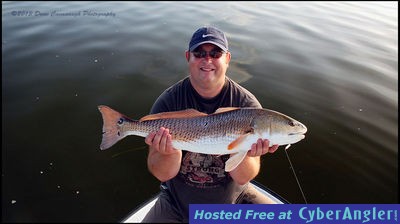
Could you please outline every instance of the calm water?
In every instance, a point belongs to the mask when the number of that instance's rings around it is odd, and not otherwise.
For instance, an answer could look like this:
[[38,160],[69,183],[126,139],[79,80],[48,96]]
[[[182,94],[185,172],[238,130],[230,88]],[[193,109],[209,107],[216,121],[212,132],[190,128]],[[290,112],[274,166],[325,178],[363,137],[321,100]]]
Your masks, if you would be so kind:
[[[100,151],[102,119],[96,105],[106,104],[134,118],[138,118],[148,113],[157,96],[166,88],[187,75],[187,64],[183,55],[192,33],[202,25],[215,25],[225,31],[228,37],[233,58],[228,72],[231,77],[255,94],[264,107],[282,112],[306,124],[309,131],[305,139],[291,147],[288,152],[309,203],[398,203],[398,2],[330,2],[276,3],[264,2],[200,3],[173,2],[2,2],[2,221],[11,222],[117,222],[143,201],[158,192],[159,183],[148,171],[146,165],[147,150],[142,137],[129,137],[109,150]],[[273,154],[264,156],[262,170],[256,179],[294,204],[304,202],[283,149]]]

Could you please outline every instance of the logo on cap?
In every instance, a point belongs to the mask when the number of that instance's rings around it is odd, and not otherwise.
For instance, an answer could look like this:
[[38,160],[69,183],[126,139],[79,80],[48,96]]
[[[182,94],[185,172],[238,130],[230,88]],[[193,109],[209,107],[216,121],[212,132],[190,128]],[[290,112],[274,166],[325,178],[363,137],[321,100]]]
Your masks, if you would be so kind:
[[203,34],[202,37],[203,38],[210,37],[208,36],[213,36],[213,34],[206,34],[208,35]]

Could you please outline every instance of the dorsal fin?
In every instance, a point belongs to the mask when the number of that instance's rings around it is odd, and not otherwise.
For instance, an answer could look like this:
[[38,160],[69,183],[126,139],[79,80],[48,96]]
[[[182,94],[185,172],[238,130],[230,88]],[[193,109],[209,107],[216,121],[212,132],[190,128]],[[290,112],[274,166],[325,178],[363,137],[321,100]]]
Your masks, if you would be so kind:
[[187,109],[185,110],[169,112],[165,112],[154,114],[148,115],[143,117],[139,120],[140,122],[145,121],[161,119],[174,118],[191,118],[196,117],[207,116],[207,114],[205,113],[200,112],[194,109]]
[[218,108],[214,113],[215,114],[222,113],[230,111],[232,111],[240,109],[239,107],[220,107],[222,108]]

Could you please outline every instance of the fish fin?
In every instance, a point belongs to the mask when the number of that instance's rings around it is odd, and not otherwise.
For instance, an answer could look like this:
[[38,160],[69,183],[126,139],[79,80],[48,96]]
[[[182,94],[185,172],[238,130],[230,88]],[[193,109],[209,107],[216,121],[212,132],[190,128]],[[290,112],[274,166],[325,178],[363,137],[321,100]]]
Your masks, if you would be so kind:
[[247,151],[241,151],[237,153],[236,153],[227,160],[225,164],[225,171],[228,172],[229,172],[235,169],[243,160],[247,154]]
[[249,134],[250,134],[252,133],[248,133],[244,134],[240,136],[229,144],[228,146],[228,150],[232,150],[233,149],[243,142]]
[[120,140],[125,137],[121,130],[121,121],[132,121],[131,119],[124,115],[106,106],[100,105],[98,108],[102,115],[103,121],[102,137],[102,141],[100,147],[101,151],[109,148],[113,145]]
[[143,117],[139,120],[140,122],[145,121],[161,119],[174,118],[189,118],[196,117],[207,116],[207,114],[205,113],[200,112],[194,109],[187,109],[185,110],[169,112],[164,112],[155,114],[151,114]]
[[237,110],[241,108],[238,107],[220,107],[222,108],[218,108],[214,113],[215,114],[227,112]]

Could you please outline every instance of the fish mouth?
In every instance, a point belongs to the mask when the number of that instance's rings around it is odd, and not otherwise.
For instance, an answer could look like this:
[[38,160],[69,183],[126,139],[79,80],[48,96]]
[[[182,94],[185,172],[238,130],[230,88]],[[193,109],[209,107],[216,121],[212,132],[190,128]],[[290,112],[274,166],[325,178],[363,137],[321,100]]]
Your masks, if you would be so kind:
[[291,136],[294,135],[303,135],[307,132],[305,131],[300,132],[290,133],[287,135]]
[[297,129],[297,132],[293,132],[288,134],[289,136],[298,135],[303,135],[304,136],[307,131],[307,128],[305,127],[299,131]]
[[305,132],[298,132],[296,133],[292,133],[288,134],[289,136],[294,137],[295,137],[301,140],[305,138]]

